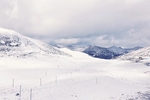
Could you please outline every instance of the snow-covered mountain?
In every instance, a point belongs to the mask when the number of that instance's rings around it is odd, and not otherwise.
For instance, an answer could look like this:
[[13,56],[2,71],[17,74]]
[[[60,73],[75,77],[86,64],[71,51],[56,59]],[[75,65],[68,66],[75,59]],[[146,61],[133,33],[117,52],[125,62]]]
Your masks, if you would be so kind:
[[112,46],[107,49],[117,54],[123,54],[128,53],[128,51],[120,47]]
[[90,46],[82,52],[86,53],[89,54],[89,55],[97,58],[110,59],[114,57],[115,56],[119,56],[117,55],[113,52],[109,50],[106,48],[95,46]]
[[0,28],[0,57],[7,56],[24,57],[30,56],[43,55],[61,55],[72,56],[59,50],[47,44],[34,39],[29,38],[29,37],[24,36],[14,31],[2,28]]
[[150,59],[150,47],[147,47],[140,49],[129,53],[121,56],[117,58],[120,59],[125,60],[129,60],[139,62],[143,62],[148,63]]
[[110,47],[107,49],[117,54],[122,55],[133,51],[143,48],[139,46],[131,48],[125,48],[114,46]]
[[143,47],[126,48],[123,48],[114,46],[107,48],[95,46],[90,46],[83,51],[83,52],[88,54],[94,57],[105,59],[110,59],[115,58],[121,55],[123,55],[132,51],[138,50],[139,49]]

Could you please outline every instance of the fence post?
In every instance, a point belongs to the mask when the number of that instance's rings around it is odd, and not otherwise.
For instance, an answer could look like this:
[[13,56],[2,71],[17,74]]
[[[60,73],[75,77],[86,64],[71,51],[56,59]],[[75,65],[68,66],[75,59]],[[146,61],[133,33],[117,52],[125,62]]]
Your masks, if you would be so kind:
[[12,85],[14,88],[14,77],[12,81]]
[[97,77],[96,79],[96,85],[97,83]]
[[72,71],[70,74],[72,78]]
[[42,79],[40,77],[40,86],[42,86]]
[[20,98],[21,96],[21,92],[22,88],[21,90],[21,84],[20,87]]
[[57,75],[55,78],[55,82],[57,85]]
[[32,89],[30,89],[30,100],[32,100]]
[[47,77],[47,70],[45,74]]

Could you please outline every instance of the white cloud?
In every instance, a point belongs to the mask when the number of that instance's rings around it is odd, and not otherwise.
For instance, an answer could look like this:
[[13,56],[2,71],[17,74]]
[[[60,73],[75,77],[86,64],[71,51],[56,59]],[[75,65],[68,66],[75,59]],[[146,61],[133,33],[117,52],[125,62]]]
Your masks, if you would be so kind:
[[[12,29],[21,33],[22,34],[29,36],[42,38],[45,37],[46,41],[53,39],[66,39],[61,42],[71,44],[76,42],[71,39],[78,37],[80,41],[86,43],[86,41],[89,38],[91,44],[96,44],[108,46],[109,45],[123,45],[130,46],[134,38],[134,43],[132,44],[139,45],[149,45],[149,41],[144,41],[143,39],[147,40],[150,38],[149,34],[150,30],[150,11],[149,13],[150,5],[149,7],[150,0],[63,0],[59,1],[55,0],[0,0],[0,27]],[[107,36],[104,38],[99,38],[102,36]],[[128,39],[129,35],[132,40]],[[126,44],[122,41],[128,42]],[[92,38],[96,36],[98,38]],[[143,40],[140,43],[139,40]],[[80,39],[84,39],[82,41]]]
[[66,39],[57,39],[53,41],[57,44],[69,45],[74,44],[78,44],[80,41],[80,39],[76,38],[70,38]]

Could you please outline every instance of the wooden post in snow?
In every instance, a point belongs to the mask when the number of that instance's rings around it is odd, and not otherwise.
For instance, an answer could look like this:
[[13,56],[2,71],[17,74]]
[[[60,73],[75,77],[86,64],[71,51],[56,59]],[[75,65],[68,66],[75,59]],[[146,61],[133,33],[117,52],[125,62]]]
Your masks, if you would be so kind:
[[72,71],[70,74],[72,78]]
[[12,85],[14,88],[14,77],[12,81]]
[[96,85],[97,83],[97,77],[96,79]]
[[32,89],[30,89],[30,100],[32,100]]
[[21,98],[21,89],[22,91],[21,86],[20,84],[20,94],[19,94]]
[[55,78],[55,82],[57,85],[57,75]]
[[40,77],[40,86],[42,86],[42,79]]
[[47,70],[45,74],[47,77]]

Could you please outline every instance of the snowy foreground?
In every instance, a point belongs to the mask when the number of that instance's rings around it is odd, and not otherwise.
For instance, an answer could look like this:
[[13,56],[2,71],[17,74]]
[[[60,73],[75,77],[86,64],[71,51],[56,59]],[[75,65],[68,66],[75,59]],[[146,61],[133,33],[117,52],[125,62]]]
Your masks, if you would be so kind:
[[0,58],[0,100],[150,100],[150,67],[143,64],[137,63],[133,63],[128,61],[114,60],[103,60],[90,57],[85,54],[73,51],[70,51],[66,49],[62,50],[69,53],[74,57],[60,56],[56,56],[54,55],[50,57],[40,57],[36,58],[32,57],[28,58],[3,58],[5,57]]

